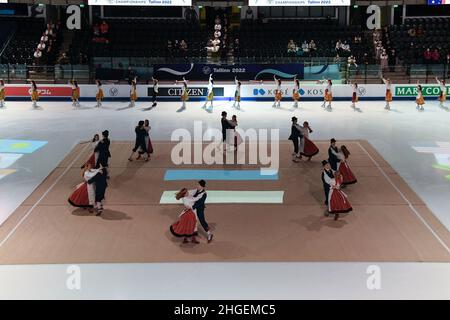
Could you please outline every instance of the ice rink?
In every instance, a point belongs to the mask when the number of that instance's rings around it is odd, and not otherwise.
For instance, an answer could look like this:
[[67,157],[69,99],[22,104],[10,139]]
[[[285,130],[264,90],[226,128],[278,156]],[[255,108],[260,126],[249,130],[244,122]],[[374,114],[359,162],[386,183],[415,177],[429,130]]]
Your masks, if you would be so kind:
[[[313,140],[326,140],[333,137],[339,140],[363,139],[368,141],[400,175],[425,203],[446,228],[450,229],[450,120],[450,111],[439,108],[436,100],[427,100],[423,112],[416,111],[414,101],[393,101],[391,111],[384,110],[384,101],[364,101],[359,103],[357,111],[352,109],[349,102],[334,102],[331,112],[320,107],[321,102],[300,102],[299,109],[292,109],[292,102],[282,102],[280,109],[274,109],[271,102],[242,102],[240,111],[232,108],[232,102],[221,101],[215,102],[213,113],[201,109],[202,102],[188,102],[186,111],[177,112],[181,104],[177,102],[160,102],[156,108],[149,110],[150,102],[137,102],[134,108],[127,108],[128,102],[105,102],[101,109],[94,108],[95,102],[82,102],[80,109],[74,109],[69,101],[59,102],[39,102],[39,109],[33,110],[30,102],[6,102],[6,108],[0,109],[0,223],[4,222],[13,211],[18,207],[64,158],[78,142],[90,139],[94,134],[106,129],[110,131],[111,140],[134,140],[134,127],[139,120],[150,119],[151,136],[154,141],[168,141],[175,129],[183,128],[193,131],[193,121],[202,121],[205,132],[210,128],[220,128],[220,112],[227,111],[230,119],[233,114],[237,115],[240,129],[280,128],[280,139],[285,141],[290,133],[291,116],[299,117],[299,122],[308,121],[314,131],[309,137]],[[270,289],[270,283],[278,283],[280,291],[267,298],[288,297],[280,292],[284,287],[280,284],[301,270],[311,270],[311,265],[304,263],[291,263],[288,268],[293,268],[293,272],[287,272],[284,277],[266,278]],[[254,278],[282,270],[287,267],[284,263],[274,264],[254,263]],[[354,264],[340,264],[335,270],[335,277],[351,277],[351,270],[360,269],[361,273],[358,277],[365,279],[365,266]],[[241,270],[238,264],[232,264],[226,276],[214,284],[212,296],[218,298],[234,297],[228,285],[230,296],[220,292],[220,283]],[[199,273],[181,273],[176,281],[183,281],[183,286],[199,281]],[[403,281],[394,275],[401,275],[402,270],[391,265],[389,270],[392,283]],[[201,268],[207,274],[214,274],[214,268],[221,268],[216,264],[203,263]],[[323,291],[318,290],[312,297],[331,297],[326,284],[322,282]],[[251,297],[260,289],[249,285],[240,298]],[[398,297],[398,285],[394,291],[386,291],[375,297],[386,298]],[[291,294],[293,298],[304,298],[309,285]],[[140,292],[134,298],[147,297],[159,298],[153,293]],[[167,297],[171,287],[178,285],[171,282],[160,297]],[[448,268],[437,267],[435,275],[448,273]],[[89,294],[104,297],[112,297],[93,289]],[[324,263],[321,268],[329,273],[333,265]],[[89,272],[103,272],[101,268],[90,266]],[[8,240],[7,236],[0,239],[0,246]],[[351,295],[356,298],[359,291],[355,289]],[[299,278],[292,282],[301,286]],[[447,293],[443,290],[439,297],[444,297]],[[421,296],[410,292],[412,298]],[[159,268],[156,263],[148,268]],[[416,286],[417,292],[425,287]],[[194,267],[187,264],[186,271]],[[200,294],[194,298],[206,298]],[[438,286],[439,282],[437,277],[434,281]],[[147,271],[146,265],[140,265]],[[366,290],[363,284],[361,291]]]

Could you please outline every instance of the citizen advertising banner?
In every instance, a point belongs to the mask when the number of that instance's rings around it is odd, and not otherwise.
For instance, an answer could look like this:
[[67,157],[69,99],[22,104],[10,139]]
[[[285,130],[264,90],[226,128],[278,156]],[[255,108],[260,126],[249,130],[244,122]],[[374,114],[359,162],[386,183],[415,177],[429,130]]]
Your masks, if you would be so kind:
[[[158,92],[158,96],[163,97],[180,97],[183,89],[179,86],[175,87],[159,87]],[[207,87],[192,86],[194,87],[188,87],[188,95],[191,97],[206,97],[208,92]],[[212,89],[215,97],[224,97],[224,87],[216,87]],[[149,86],[148,91],[148,96],[153,96],[153,88]]]
[[233,81],[235,77],[243,81],[254,80],[272,80],[274,76],[283,79],[293,79],[296,75],[298,79],[303,79],[304,75],[304,64],[253,64],[233,65],[193,64],[188,65],[186,64],[160,64],[154,65],[154,75],[160,80],[179,80],[183,77],[189,80],[200,81],[207,81],[208,77],[212,73],[215,81],[222,80]]

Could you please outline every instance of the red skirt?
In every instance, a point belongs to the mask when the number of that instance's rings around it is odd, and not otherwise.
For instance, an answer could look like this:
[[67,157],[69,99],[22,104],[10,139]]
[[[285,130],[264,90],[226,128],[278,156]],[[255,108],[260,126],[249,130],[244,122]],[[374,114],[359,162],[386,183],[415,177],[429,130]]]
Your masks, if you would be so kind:
[[330,189],[330,194],[328,203],[328,212],[331,213],[335,214],[340,213],[346,213],[352,211],[352,208],[344,192],[338,189],[332,189],[334,188]]
[[86,181],[84,182],[76,187],[76,188],[69,198],[68,200],[69,204],[75,207],[90,208],[94,207],[93,206],[89,204],[88,190]]
[[338,170],[341,174],[343,178],[342,183],[342,184],[346,185],[353,184],[357,182],[357,180],[353,173],[349,167],[346,161],[341,161],[339,165]]
[[182,214],[178,221],[171,225],[170,228],[170,232],[176,237],[191,237],[197,235],[197,233],[195,230],[197,222],[196,216],[192,210],[188,209],[187,211]]
[[317,147],[312,141],[305,137],[304,138],[304,149],[302,153],[301,151],[301,155],[308,157],[311,157],[319,153],[319,149]]
[[150,137],[148,137],[148,140],[147,151],[149,154],[153,153],[153,149]]
[[352,103],[354,103],[358,102],[358,98],[356,92],[353,92],[352,97]]
[[95,168],[96,164],[95,155],[95,153],[92,153],[92,154],[88,160],[85,164],[86,166],[86,164],[90,164],[92,168]]

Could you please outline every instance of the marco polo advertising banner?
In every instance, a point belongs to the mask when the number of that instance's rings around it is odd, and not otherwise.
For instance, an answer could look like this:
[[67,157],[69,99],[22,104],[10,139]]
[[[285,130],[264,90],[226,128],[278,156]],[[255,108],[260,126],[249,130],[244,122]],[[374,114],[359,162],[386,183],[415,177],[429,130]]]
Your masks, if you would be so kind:
[[[417,95],[418,94],[417,87],[416,85],[395,85],[395,92],[394,90],[395,97],[412,97]],[[426,97],[439,96],[440,92],[440,87],[437,85],[432,85],[430,86],[426,85],[422,85],[422,93],[424,97]],[[450,86],[446,87],[446,94],[449,95],[450,93]]]
[[233,81],[236,76],[241,81],[258,80],[273,80],[274,76],[283,79],[292,79],[296,76],[299,80],[304,78],[304,64],[254,64],[232,65],[197,64],[191,64],[160,64],[154,65],[154,72],[156,77],[160,80],[181,80],[184,76],[187,80],[196,81],[207,81],[210,74],[213,74],[214,80],[229,81]]

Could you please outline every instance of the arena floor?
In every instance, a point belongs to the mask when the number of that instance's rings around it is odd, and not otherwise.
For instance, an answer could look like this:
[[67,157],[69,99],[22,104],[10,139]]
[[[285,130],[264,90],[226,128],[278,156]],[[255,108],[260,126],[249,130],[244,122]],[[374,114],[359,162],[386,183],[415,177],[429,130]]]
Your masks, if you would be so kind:
[[[333,292],[343,292],[342,281],[350,291],[339,297],[375,297],[380,298],[405,297],[405,291],[413,298],[418,297],[443,281],[450,265],[430,262],[449,262],[450,184],[447,176],[450,163],[448,129],[450,113],[428,100],[424,112],[418,113],[410,101],[393,102],[393,112],[384,111],[382,101],[360,102],[358,112],[353,111],[347,102],[336,102],[332,112],[323,111],[317,102],[302,102],[298,110],[291,110],[291,103],[283,102],[280,110],[274,110],[269,102],[243,102],[240,111],[233,109],[230,102],[217,102],[213,114],[200,109],[201,103],[189,102],[185,113],[176,113],[180,103],[163,102],[151,111],[147,102],[138,102],[133,110],[126,107],[126,102],[107,102],[101,110],[92,108],[94,103],[83,102],[81,110],[73,110],[70,102],[40,102],[41,110],[32,110],[29,102],[7,102],[7,107],[1,111],[0,139],[33,140],[33,145],[17,159],[8,159],[0,147],[0,223],[0,277],[17,289],[18,297],[33,289],[12,280],[8,264],[30,264],[30,284],[48,267],[34,263],[62,263],[89,262],[80,266],[96,279],[106,278],[113,284],[87,289],[91,297],[114,297],[116,291],[124,289],[122,297],[231,298],[232,286],[238,284],[243,288],[241,298],[261,297],[262,287],[253,284],[263,278],[265,287],[276,288],[269,297],[309,297],[313,289],[315,298],[336,298]],[[359,181],[345,190],[355,210],[337,222],[323,216],[322,193],[319,177],[321,154],[310,164],[296,165],[290,162],[289,153],[282,151],[281,180],[248,185],[287,191],[281,205],[246,205],[208,205],[207,214],[216,235],[215,241],[207,246],[203,237],[198,248],[182,247],[166,231],[179,212],[181,206],[157,204],[162,190],[175,190],[183,183],[162,181],[163,171],[171,165],[161,151],[168,147],[172,131],[183,127],[192,132],[194,120],[201,120],[205,131],[220,127],[220,113],[238,114],[240,128],[280,128],[280,141],[286,141],[292,116],[309,121],[314,130],[312,137],[324,153],[328,138],[333,137],[350,145],[352,153],[350,164]],[[65,199],[79,180],[79,163],[86,155],[79,151],[78,143],[107,128],[114,142],[112,179],[107,208],[102,218],[90,216],[67,205]],[[136,121],[150,118],[153,140],[159,148],[150,164],[126,163]],[[366,292],[366,261],[382,266],[392,285],[376,295]],[[174,294],[173,286],[187,289],[206,275],[213,276],[219,272],[221,276],[210,289],[192,295]],[[244,188],[246,183],[211,182],[207,189]],[[55,282],[47,295],[73,297],[88,297],[60,290]],[[143,271],[124,275],[128,282],[115,283],[114,271],[135,269]],[[428,282],[401,284],[405,270]],[[90,264],[94,262],[153,262],[131,266],[127,264]],[[144,285],[143,279],[149,279],[156,290],[139,287]],[[319,280],[326,274],[334,275],[325,283]],[[449,296],[444,291],[436,292],[437,297]],[[187,262],[204,261],[201,267]],[[295,179],[305,179],[308,184],[298,183]],[[186,262],[173,265],[160,262]],[[252,278],[252,285],[241,286]],[[330,261],[349,261],[343,265]],[[72,164],[73,156],[80,158]],[[410,264],[402,261],[424,262]],[[290,261],[288,266],[279,261]]]

